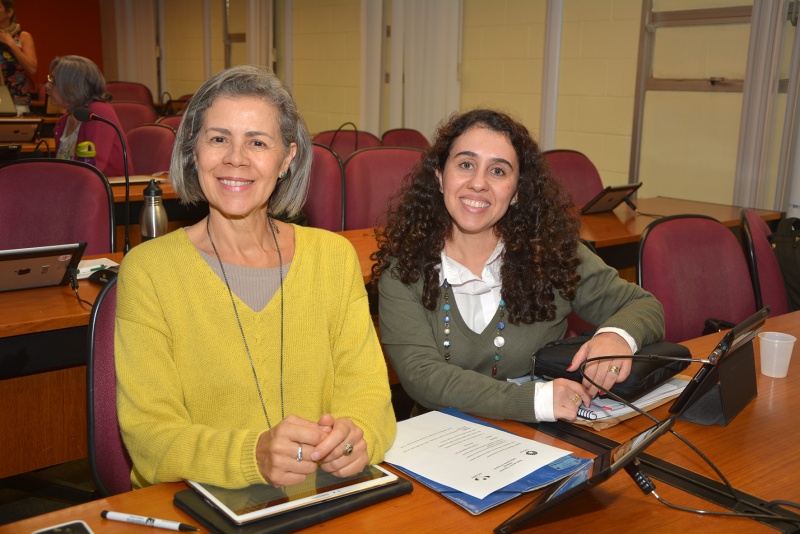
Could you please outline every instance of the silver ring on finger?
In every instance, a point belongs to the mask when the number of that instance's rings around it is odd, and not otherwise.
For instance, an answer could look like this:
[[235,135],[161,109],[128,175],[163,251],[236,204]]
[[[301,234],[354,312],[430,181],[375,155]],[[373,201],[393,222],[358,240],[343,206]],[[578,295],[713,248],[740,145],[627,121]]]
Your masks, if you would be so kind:
[[303,461],[302,446],[303,445],[299,445],[297,450],[296,459],[297,462],[301,462]]
[[354,449],[353,445],[345,441],[344,443],[344,447],[343,456],[347,456],[351,455]]

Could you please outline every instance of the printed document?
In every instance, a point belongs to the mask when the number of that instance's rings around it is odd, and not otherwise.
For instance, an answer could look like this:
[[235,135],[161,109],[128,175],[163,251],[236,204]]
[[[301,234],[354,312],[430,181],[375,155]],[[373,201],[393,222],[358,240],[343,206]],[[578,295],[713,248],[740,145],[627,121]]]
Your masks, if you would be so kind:
[[550,446],[494,428],[475,423],[450,415],[434,411],[397,423],[397,434],[393,446],[385,453],[385,461],[482,500],[490,494],[570,453],[569,451]]

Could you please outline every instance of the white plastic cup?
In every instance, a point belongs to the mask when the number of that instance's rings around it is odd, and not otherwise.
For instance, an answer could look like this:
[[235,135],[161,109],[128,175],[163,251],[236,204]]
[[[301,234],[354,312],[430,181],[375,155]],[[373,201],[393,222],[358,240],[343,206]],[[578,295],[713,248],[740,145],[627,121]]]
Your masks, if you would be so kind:
[[782,378],[787,376],[793,348],[796,338],[791,335],[775,332],[762,332],[758,335],[760,343],[761,373],[767,376],[777,378]]

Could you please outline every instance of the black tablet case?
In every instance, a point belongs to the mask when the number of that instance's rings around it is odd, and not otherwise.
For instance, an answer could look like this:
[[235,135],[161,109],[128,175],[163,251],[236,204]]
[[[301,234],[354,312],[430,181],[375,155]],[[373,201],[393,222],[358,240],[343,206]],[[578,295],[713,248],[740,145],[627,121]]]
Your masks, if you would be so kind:
[[[646,360],[642,359],[634,359],[629,377],[624,382],[614,385],[610,391],[625,400],[632,401],[651,391],[675,375],[688,367],[690,363],[691,353],[685,346],[668,342],[659,342],[643,346],[637,355],[655,355],[685,358],[685,361],[673,361],[661,359]],[[550,378],[565,378],[579,382],[584,379],[579,369],[571,373],[566,370],[575,354],[583,344],[592,337],[587,335],[580,335],[550,343],[535,353],[535,375]]]
[[298,509],[241,525],[236,525],[212,506],[196,491],[189,489],[178,492],[174,495],[174,504],[180,509],[184,511],[213,533],[229,534],[286,533],[297,531],[391,498],[410,493],[413,488],[413,483],[399,476],[397,482],[326,502]]

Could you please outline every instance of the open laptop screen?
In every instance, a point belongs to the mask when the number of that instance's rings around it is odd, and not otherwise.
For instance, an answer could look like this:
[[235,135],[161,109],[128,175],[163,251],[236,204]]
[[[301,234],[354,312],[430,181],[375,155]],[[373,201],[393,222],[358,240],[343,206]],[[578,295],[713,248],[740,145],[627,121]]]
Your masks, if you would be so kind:
[[38,247],[22,249],[0,250],[0,292],[49,286],[66,285],[69,281],[69,270],[77,268],[86,246],[86,242],[72,244]]

